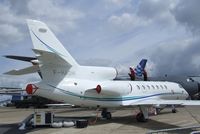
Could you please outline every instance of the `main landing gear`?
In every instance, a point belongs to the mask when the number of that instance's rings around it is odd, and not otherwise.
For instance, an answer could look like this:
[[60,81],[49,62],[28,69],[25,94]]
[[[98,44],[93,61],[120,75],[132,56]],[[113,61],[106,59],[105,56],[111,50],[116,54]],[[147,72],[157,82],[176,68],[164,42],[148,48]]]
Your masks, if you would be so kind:
[[140,110],[140,111],[136,116],[136,120],[139,122],[147,122],[148,120],[148,108],[144,106],[139,106]]
[[177,111],[174,105],[172,105],[172,113],[176,113]]
[[136,116],[136,120],[139,122],[147,122],[148,119],[145,119],[144,114],[141,112],[139,112]]
[[102,112],[101,113],[102,118],[104,118],[108,120],[112,119],[112,116],[110,112],[108,112],[106,108],[103,108]]

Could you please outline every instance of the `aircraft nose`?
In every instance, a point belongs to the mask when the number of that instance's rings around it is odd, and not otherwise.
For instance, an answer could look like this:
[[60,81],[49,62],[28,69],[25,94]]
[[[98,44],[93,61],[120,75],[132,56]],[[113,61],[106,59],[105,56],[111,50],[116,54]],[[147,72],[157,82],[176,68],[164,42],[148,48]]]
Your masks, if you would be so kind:
[[190,96],[186,90],[182,91],[185,97],[185,99],[191,98],[190,97]]

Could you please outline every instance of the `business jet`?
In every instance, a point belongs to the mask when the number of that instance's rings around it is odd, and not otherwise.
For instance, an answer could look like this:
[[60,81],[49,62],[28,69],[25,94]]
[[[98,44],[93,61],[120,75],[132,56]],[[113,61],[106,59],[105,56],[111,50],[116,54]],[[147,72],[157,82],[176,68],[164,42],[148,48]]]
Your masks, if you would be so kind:
[[[190,97],[190,99],[199,99],[200,89],[200,84],[199,82],[194,80],[193,77],[200,77],[198,76],[175,76],[177,75],[171,76],[166,75],[164,76],[150,77],[147,75],[147,71],[145,69],[147,61],[146,59],[142,59],[139,65],[134,69],[131,68],[133,67],[130,67],[128,75],[124,76],[123,74],[123,79],[126,80],[135,80],[152,81],[165,81],[174,82],[179,84],[183,86],[183,87],[188,93]],[[157,105],[153,107],[157,108],[156,109],[155,114],[159,114],[161,110],[165,108],[167,106],[165,105]],[[176,111],[175,106],[172,105],[172,113],[176,113],[177,109]],[[135,78],[139,78],[137,77],[141,78],[143,75],[143,79],[135,79]]]
[[136,117],[137,121],[142,122],[147,121],[148,117],[148,108],[152,106],[157,104],[184,105],[200,105],[200,101],[196,101],[186,100],[188,98],[188,94],[182,86],[176,83],[171,82],[147,81],[120,81],[114,80],[117,75],[117,72],[115,68],[109,67],[83,66],[79,65],[76,61],[64,47],[45,23],[35,20],[27,20],[28,25],[30,33],[34,48],[32,49],[35,53],[38,60],[39,68],[43,77],[41,81],[36,83],[30,83],[26,85],[26,90],[29,95],[36,95],[51,99],[60,102],[78,105],[83,107],[87,107],[102,108],[102,117],[107,119],[111,119],[112,115],[108,110],[108,108],[119,107],[130,107],[134,106],[139,107],[140,111]]
[[[130,66],[128,75],[123,75],[123,80],[135,80],[152,81],[166,81],[178,83],[182,85],[184,89],[186,89],[192,100],[193,99],[198,99],[199,96],[198,95],[200,92],[200,83],[193,78],[198,77],[200,77],[200,76],[196,75],[197,76],[181,76],[173,75],[169,76],[167,75],[163,76],[149,77],[145,68],[146,66],[147,61],[146,59],[142,59],[138,66],[134,69],[131,67]],[[139,79],[134,79],[137,78],[139,77],[141,78]],[[140,77],[142,77],[143,75],[143,78]]]

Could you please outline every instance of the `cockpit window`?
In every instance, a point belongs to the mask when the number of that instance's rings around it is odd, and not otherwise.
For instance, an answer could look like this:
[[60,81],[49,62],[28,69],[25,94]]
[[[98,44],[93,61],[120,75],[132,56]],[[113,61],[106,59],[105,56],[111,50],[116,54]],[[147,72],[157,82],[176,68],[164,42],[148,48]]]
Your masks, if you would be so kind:
[[178,84],[179,87],[182,88],[183,88],[182,85]]

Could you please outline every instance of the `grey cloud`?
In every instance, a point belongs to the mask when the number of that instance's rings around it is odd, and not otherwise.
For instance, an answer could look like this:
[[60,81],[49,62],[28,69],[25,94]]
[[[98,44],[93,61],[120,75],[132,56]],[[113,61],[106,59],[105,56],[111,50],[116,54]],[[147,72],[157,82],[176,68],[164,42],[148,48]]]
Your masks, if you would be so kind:
[[178,22],[185,25],[191,30],[193,30],[191,31],[199,34],[200,32],[200,12],[199,8],[200,2],[199,0],[181,0],[178,4],[172,11],[172,13],[173,13],[175,17]]
[[200,39],[195,39],[197,40],[193,40],[184,45],[182,42],[178,42],[174,44],[164,44],[157,47],[151,52],[150,59],[155,65],[154,71],[155,75],[162,76],[165,74],[172,75],[199,75],[200,73],[200,65],[199,61],[200,55],[199,49],[200,51],[200,44],[199,46],[200,40]]
[[184,38],[181,40],[167,41],[163,44],[159,44],[159,46],[154,48],[150,55],[150,59],[154,64],[154,74],[157,75],[162,75],[166,74],[173,75],[199,75],[200,73],[200,61],[199,63],[200,57],[200,24],[199,9],[200,1],[198,0],[180,0],[178,4],[173,7],[170,11],[178,23],[185,27],[193,33],[193,35],[188,34],[187,33],[188,37],[185,37],[190,41],[184,42],[184,40],[188,40]]
[[4,0],[4,2],[8,4],[10,8],[13,12],[14,13],[17,15],[20,15],[29,14],[28,3],[30,1],[26,0],[21,0],[21,2],[14,0]]
[[63,6],[63,0],[61,1],[45,0],[39,1],[41,0],[28,0],[30,1],[24,0],[20,1],[10,0],[5,0],[0,3],[0,31],[1,29],[0,40],[1,42],[0,47],[8,46],[12,44],[15,44],[22,43],[18,41],[23,41],[27,34],[28,29],[27,28],[26,23],[26,19],[36,19],[40,20],[45,21],[54,32],[59,33],[60,33],[67,29],[69,32],[77,27],[76,23],[79,19],[84,17],[83,13],[75,9]]
[[175,23],[174,18],[170,11],[172,7],[172,5],[174,5],[176,4],[176,0],[173,1],[169,0],[141,0],[139,4],[138,11],[137,10],[137,15],[145,19],[146,22],[147,20],[158,24],[160,25],[164,25],[173,24]]
[[23,36],[23,34],[19,31],[20,30],[12,25],[6,24],[1,24],[0,27],[0,31],[2,31],[0,34],[0,40],[1,44],[0,45],[3,46],[7,46],[7,44],[14,42],[16,42],[22,40]]
[[170,3],[169,2],[168,0],[162,1],[147,0],[144,0],[140,1],[138,12],[137,12],[139,16],[144,16],[142,17],[151,18],[149,19],[160,16],[161,14],[166,12],[166,10],[170,9],[168,8]]

